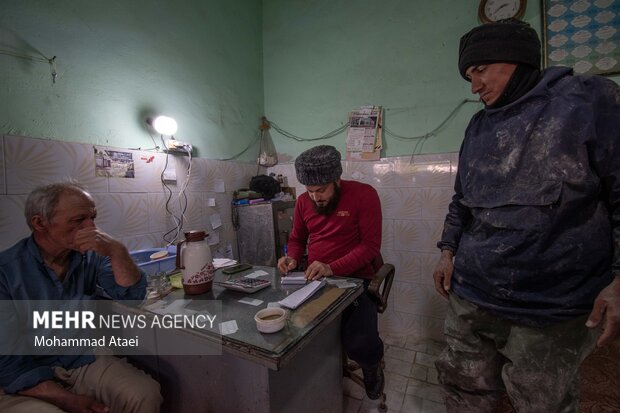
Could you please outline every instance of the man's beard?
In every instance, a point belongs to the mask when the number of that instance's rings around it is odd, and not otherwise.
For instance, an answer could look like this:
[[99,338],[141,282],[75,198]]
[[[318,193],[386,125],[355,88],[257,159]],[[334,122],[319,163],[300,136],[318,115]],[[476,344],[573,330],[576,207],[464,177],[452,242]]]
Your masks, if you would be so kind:
[[334,192],[332,198],[323,206],[318,206],[316,202],[313,202],[314,209],[319,215],[323,215],[327,216],[335,211],[339,201],[340,197],[340,187],[334,182]]

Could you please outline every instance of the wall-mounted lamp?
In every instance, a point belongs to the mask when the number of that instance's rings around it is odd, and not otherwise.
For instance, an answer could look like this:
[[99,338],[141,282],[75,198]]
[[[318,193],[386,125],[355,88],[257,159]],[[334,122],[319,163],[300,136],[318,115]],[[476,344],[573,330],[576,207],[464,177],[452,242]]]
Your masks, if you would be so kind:
[[153,127],[159,134],[164,135],[175,135],[178,126],[176,121],[170,117],[161,115],[154,118],[147,118],[147,123]]
[[[189,154],[190,156],[193,149],[192,145],[188,143],[176,140],[174,136],[177,130],[177,123],[173,118],[161,115],[154,118],[148,117],[145,122],[152,127],[155,131],[161,135],[161,139],[165,149],[170,153],[178,153]],[[168,140],[164,142],[164,135],[171,136]]]

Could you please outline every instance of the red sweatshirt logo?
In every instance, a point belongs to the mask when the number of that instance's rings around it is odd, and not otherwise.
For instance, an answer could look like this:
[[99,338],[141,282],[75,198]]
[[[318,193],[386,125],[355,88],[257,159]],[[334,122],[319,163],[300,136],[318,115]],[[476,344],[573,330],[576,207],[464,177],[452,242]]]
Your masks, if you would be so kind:
[[350,215],[349,211],[337,211],[337,216],[350,216]]

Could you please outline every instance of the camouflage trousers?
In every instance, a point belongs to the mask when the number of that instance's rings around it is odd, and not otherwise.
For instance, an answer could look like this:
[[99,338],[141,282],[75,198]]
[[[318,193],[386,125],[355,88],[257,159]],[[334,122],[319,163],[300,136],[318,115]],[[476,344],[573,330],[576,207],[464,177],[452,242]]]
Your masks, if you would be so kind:
[[439,381],[443,385],[446,398],[446,409],[448,413],[495,412],[497,402],[506,392],[516,412],[521,413],[578,413],[580,388],[579,369],[581,362],[593,349],[600,330],[585,327],[587,316],[565,322],[545,328],[535,328],[520,326],[482,310],[452,293],[444,330],[448,346],[436,361]]

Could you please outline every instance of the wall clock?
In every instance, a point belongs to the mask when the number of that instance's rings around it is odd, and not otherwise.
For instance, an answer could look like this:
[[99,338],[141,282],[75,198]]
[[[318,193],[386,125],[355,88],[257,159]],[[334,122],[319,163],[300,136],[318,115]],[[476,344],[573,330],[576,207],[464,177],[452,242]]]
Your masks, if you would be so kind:
[[527,0],[481,0],[478,11],[479,20],[485,23],[491,23],[502,19],[513,18],[519,19],[524,16]]

